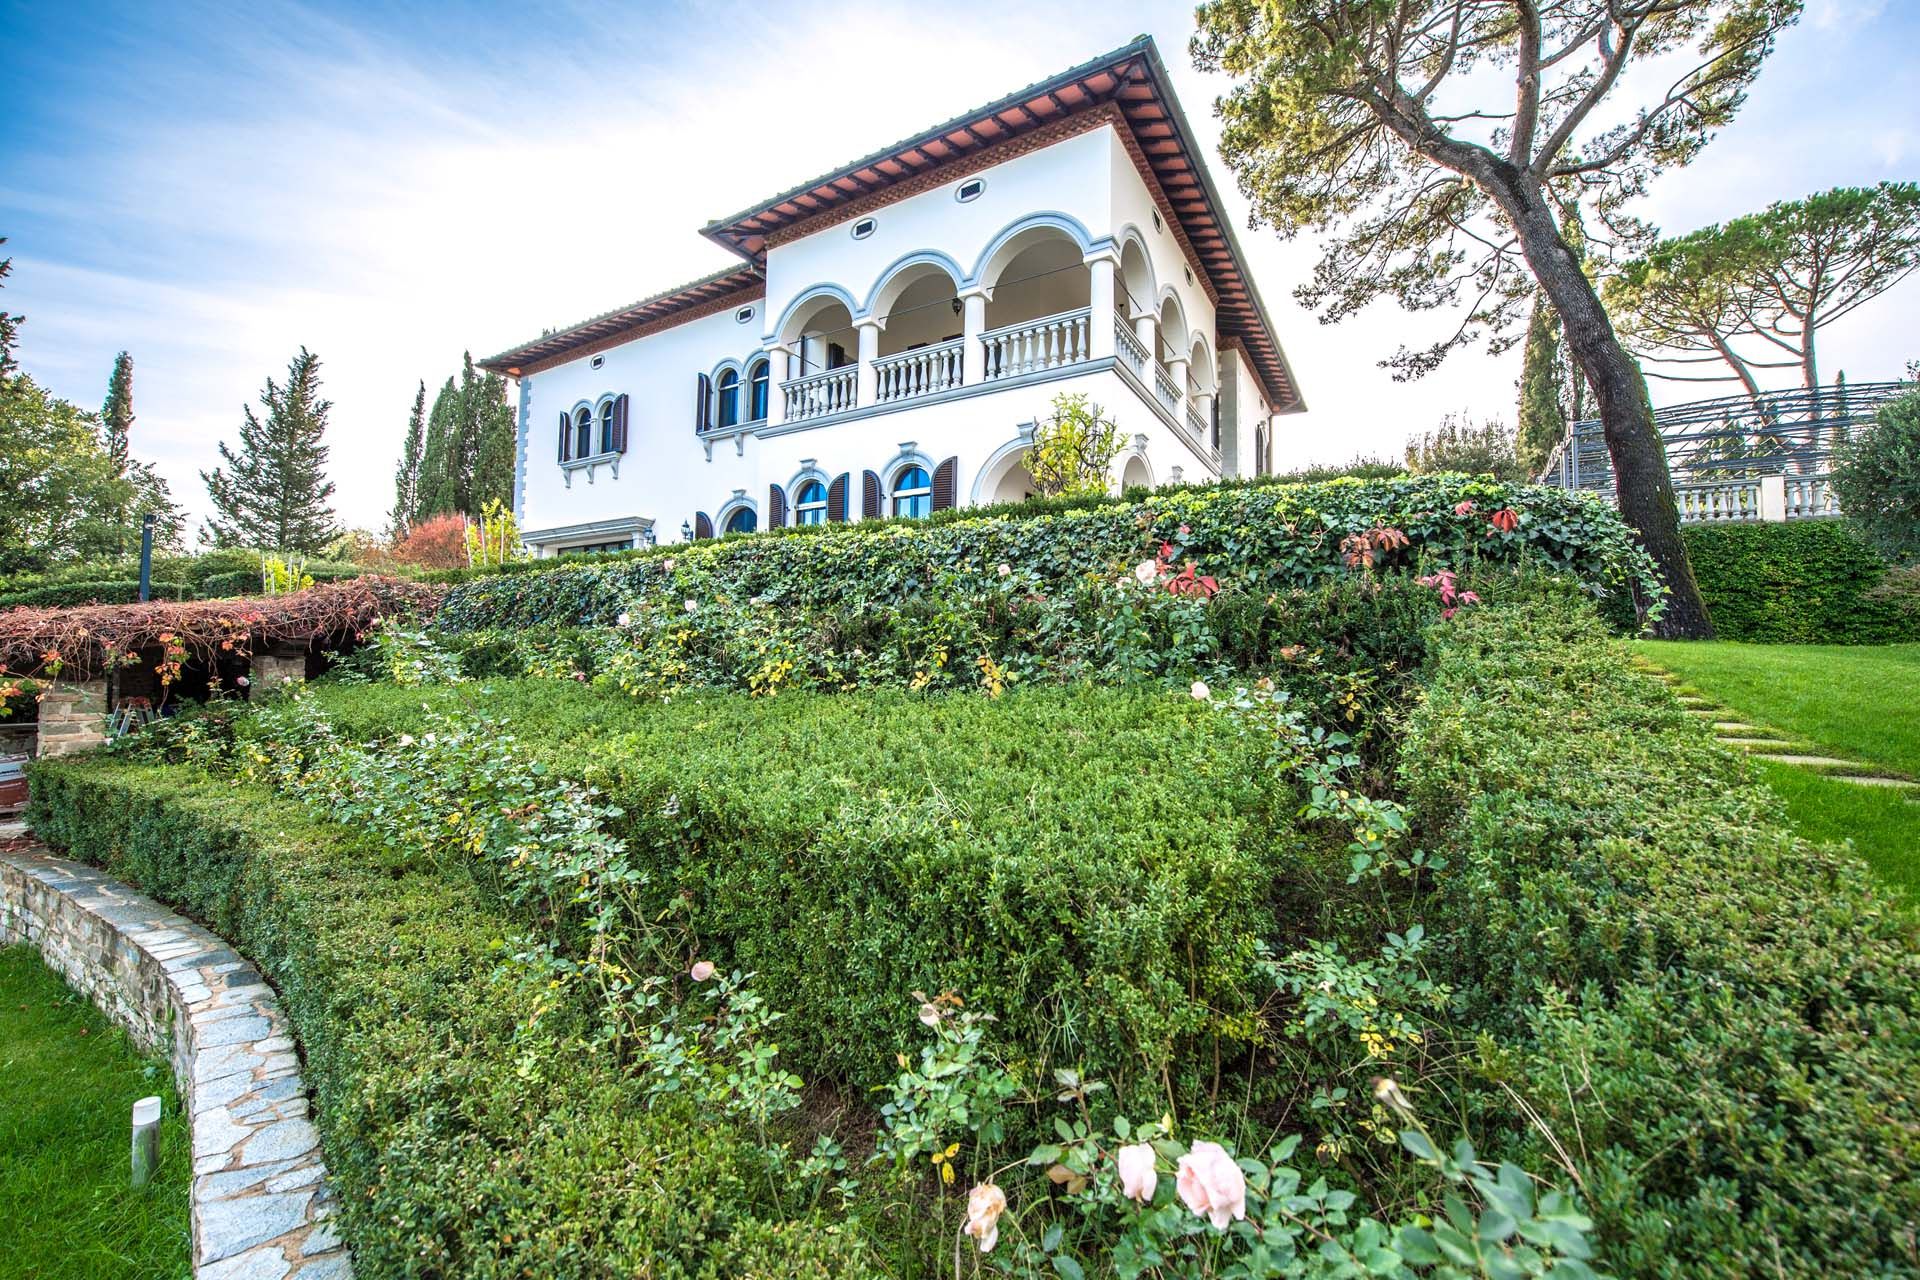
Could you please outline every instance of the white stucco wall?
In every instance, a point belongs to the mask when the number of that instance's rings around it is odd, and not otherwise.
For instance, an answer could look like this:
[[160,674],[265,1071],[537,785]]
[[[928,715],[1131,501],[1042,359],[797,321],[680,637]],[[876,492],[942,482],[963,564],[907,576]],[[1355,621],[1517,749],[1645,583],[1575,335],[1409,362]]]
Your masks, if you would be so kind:
[[1157,311],[1169,292],[1177,298],[1190,331],[1204,332],[1211,350],[1216,312],[1200,283],[1200,268],[1188,262],[1179,242],[1164,220],[1157,230],[1154,223],[1156,203],[1116,132],[1110,127],[1096,133],[1107,144],[1108,182],[1111,205],[1107,216],[1109,230],[1116,240],[1134,238],[1145,248],[1152,277],[1153,306]]

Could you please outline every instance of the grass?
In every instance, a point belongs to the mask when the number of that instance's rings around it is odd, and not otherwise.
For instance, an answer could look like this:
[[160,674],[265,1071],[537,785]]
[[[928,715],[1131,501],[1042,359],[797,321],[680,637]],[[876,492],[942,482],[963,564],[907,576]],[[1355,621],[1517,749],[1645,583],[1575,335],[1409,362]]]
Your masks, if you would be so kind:
[[1763,645],[1724,642],[1639,641],[1639,652],[1711,699],[1739,711],[1744,718],[1810,742],[1827,753],[1863,761],[1920,780],[1920,718],[1912,715],[1913,691],[1920,686],[1920,644],[1869,646]]
[[[86,1000],[69,989],[30,946],[0,948],[0,1280],[172,1280],[190,1275],[189,1185],[191,1141],[168,1070],[160,1059],[143,1055]],[[160,1177],[139,1191],[129,1185],[130,1109],[138,1098],[157,1094],[164,1100]]]
[[1920,903],[1920,805],[1912,802],[1896,789],[1871,787],[1836,780],[1790,765],[1754,760],[1758,775],[1782,800],[1795,827],[1806,839],[1828,843],[1851,840],[1857,853],[1884,880],[1902,890],[1911,901]]

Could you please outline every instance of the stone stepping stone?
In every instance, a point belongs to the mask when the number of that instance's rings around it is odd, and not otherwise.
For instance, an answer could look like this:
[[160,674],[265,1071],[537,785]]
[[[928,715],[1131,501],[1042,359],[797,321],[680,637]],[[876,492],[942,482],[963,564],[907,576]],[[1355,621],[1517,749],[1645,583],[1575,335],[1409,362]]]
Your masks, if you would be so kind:
[[1773,737],[1745,736],[1718,736],[1716,740],[1723,745],[1743,747],[1748,749],[1769,748],[1792,749],[1795,744],[1790,740]]
[[1859,762],[1826,756],[1802,754],[1776,754],[1771,752],[1754,750],[1749,754],[1777,763],[1791,764],[1816,769],[1859,769]]
[[1715,720],[1712,727],[1721,734],[1760,733],[1768,732],[1760,726],[1738,721],[1723,721]]
[[1862,785],[1908,790],[1920,790],[1920,783],[1909,779],[1881,776],[1832,774],[1828,775],[1833,780]]

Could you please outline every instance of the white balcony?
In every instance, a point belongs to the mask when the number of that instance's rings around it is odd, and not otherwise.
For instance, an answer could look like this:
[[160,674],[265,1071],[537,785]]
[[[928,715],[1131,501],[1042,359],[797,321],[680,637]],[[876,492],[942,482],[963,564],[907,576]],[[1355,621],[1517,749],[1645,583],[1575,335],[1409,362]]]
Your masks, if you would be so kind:
[[856,408],[856,392],[857,368],[848,366],[829,370],[784,382],[782,388],[785,405],[785,420],[791,422],[830,416]]
[[1060,369],[1087,362],[1090,357],[1090,308],[1081,308],[987,331],[980,336],[984,349],[984,380],[989,381]]
[[873,363],[876,404],[896,403],[950,390],[963,385],[964,338],[955,339],[877,359]]

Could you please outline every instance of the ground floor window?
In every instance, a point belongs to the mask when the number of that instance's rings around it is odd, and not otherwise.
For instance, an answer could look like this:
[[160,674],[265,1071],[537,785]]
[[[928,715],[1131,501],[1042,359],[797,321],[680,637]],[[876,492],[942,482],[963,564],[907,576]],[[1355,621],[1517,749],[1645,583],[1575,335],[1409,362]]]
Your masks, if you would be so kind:
[[800,525],[820,525],[826,523],[827,495],[825,486],[818,481],[808,481],[799,490],[796,503],[796,523]]
[[892,513],[896,517],[922,518],[931,514],[931,497],[932,491],[929,473],[922,467],[916,465],[903,468],[895,478]]
[[597,554],[629,550],[632,546],[631,538],[621,540],[555,548],[553,552],[557,555]]
[[754,532],[757,526],[757,515],[751,508],[742,507],[734,512],[726,522],[724,533]]

